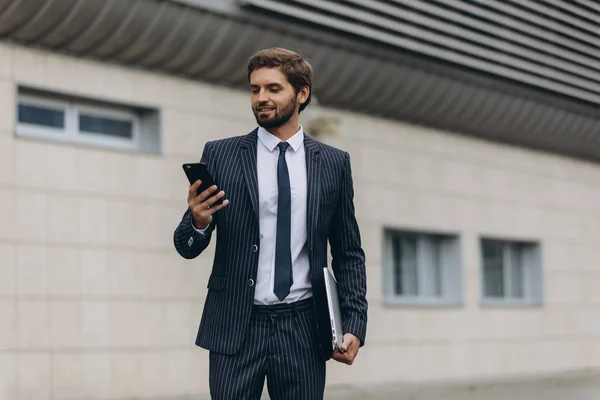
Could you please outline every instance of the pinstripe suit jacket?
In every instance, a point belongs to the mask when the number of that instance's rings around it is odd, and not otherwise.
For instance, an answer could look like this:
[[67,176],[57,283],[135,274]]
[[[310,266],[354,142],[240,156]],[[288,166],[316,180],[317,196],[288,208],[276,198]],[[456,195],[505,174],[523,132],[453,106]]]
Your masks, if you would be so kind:
[[[218,353],[235,354],[241,347],[249,321],[254,297],[253,281],[257,276],[259,232],[257,165],[257,129],[249,134],[206,143],[202,156],[219,188],[225,191],[230,204],[216,214],[204,237],[193,230],[191,211],[187,210],[174,233],[174,245],[179,254],[186,259],[194,259],[209,245],[212,235],[216,232],[216,250],[208,286],[208,292],[196,341],[196,345]],[[365,256],[362,248],[359,230],[354,211],[354,195],[349,154],[304,136],[307,172],[307,239],[311,279],[317,318],[316,323],[321,351],[326,360],[332,356],[332,338],[325,292],[323,269],[328,264],[327,243],[329,239],[332,256],[332,268],[337,279],[344,333],[354,333],[364,345],[367,319]]]

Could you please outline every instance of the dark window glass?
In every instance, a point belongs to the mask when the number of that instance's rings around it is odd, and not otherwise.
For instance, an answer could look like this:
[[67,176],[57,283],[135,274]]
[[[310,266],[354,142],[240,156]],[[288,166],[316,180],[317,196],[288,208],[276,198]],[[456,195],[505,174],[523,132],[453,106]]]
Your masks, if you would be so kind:
[[501,298],[505,296],[504,279],[504,243],[490,240],[483,240],[484,284],[485,296],[492,298]]
[[83,133],[88,133],[101,134],[116,137],[130,139],[133,137],[133,125],[131,121],[114,119],[112,118],[92,116],[90,115],[81,114],[79,117],[79,130]]
[[393,239],[394,267],[394,290],[396,295],[415,296],[418,294],[418,280],[417,257],[417,235],[408,233],[396,234]]
[[64,111],[38,106],[23,104],[18,104],[18,121],[21,123],[25,123],[55,128],[64,128],[65,122],[65,115]]

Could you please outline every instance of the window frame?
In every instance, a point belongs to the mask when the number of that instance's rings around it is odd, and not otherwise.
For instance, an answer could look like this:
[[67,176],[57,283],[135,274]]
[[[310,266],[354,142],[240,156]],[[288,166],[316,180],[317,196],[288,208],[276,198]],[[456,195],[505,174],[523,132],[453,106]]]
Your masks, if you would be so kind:
[[[116,148],[132,150],[139,148],[140,134],[140,119],[135,113],[128,111],[116,109],[111,107],[83,105],[75,106],[78,111],[74,118],[76,118],[78,142],[95,146],[108,146]],[[86,132],[84,134],[79,126],[79,117],[82,113],[88,115],[96,117],[116,119],[130,121],[132,124],[132,136],[130,139],[92,132]]]
[[[47,138],[51,136],[61,135],[61,138],[55,138],[58,140],[64,140],[69,134],[68,128],[69,124],[69,104],[67,101],[50,99],[29,95],[19,94],[16,102],[15,113],[16,132],[20,136],[39,138]],[[58,128],[27,123],[19,121],[19,106],[22,104],[46,108],[54,110],[61,110],[64,114],[64,128]]]
[[[15,124],[15,133],[19,137],[48,140],[97,147],[124,150],[138,150],[140,146],[141,122],[139,115],[125,107],[90,104],[84,101],[62,99],[58,94],[55,99],[50,95],[41,95],[18,93],[15,108],[16,115]],[[82,132],[79,126],[79,118],[81,114],[104,118],[124,120],[132,122],[132,138],[124,138],[92,132]],[[63,110],[65,114],[65,124],[63,129],[55,128],[20,122],[18,116],[18,109],[21,104],[38,106],[56,110]]]
[[[384,228],[383,252],[383,273],[384,305],[393,306],[455,307],[463,306],[461,245],[460,236],[454,233],[433,232],[399,228]],[[416,251],[417,267],[417,295],[401,295],[396,293],[395,288],[396,271],[397,267],[393,252],[393,244],[394,236],[400,234],[413,234],[417,236],[417,247]],[[425,259],[422,244],[434,238],[439,245],[437,251],[439,259],[439,264],[433,268],[422,268]],[[426,281],[430,282],[432,269],[437,269],[439,273],[439,278],[440,295],[430,295],[422,294],[426,285]]]
[[[541,243],[534,241],[529,241],[505,239],[485,236],[480,238],[479,242],[480,266],[480,301],[482,306],[489,307],[537,307],[542,306],[544,301],[543,294],[543,272],[541,258]],[[483,249],[485,240],[502,244],[502,251],[503,257],[502,261],[503,297],[490,297],[486,295],[486,288],[485,261]],[[519,252],[518,256],[522,273],[522,279],[521,283],[523,295],[522,297],[515,297],[512,279],[513,269],[510,262],[517,248]]]

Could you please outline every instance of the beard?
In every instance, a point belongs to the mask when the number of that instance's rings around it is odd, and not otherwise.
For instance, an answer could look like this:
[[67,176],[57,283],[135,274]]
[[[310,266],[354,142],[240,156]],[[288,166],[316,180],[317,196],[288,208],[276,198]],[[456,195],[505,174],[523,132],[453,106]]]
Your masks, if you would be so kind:
[[[271,128],[276,128],[281,126],[288,122],[293,115],[295,111],[297,105],[297,101],[294,96],[289,102],[285,104],[282,108],[278,107],[275,110],[274,115],[270,116],[260,116],[256,108],[252,110],[254,114],[258,125],[266,129]],[[264,105],[258,105],[257,108],[259,108]]]

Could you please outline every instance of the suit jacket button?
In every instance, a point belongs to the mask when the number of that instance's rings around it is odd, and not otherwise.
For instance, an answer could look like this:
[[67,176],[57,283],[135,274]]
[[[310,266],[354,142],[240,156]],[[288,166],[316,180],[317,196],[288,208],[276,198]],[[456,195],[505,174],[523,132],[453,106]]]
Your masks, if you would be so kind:
[[249,279],[248,282],[248,286],[252,287],[254,285],[254,281],[253,279]]
[[258,247],[257,245],[253,245],[252,248],[252,252],[256,253],[258,251]]

